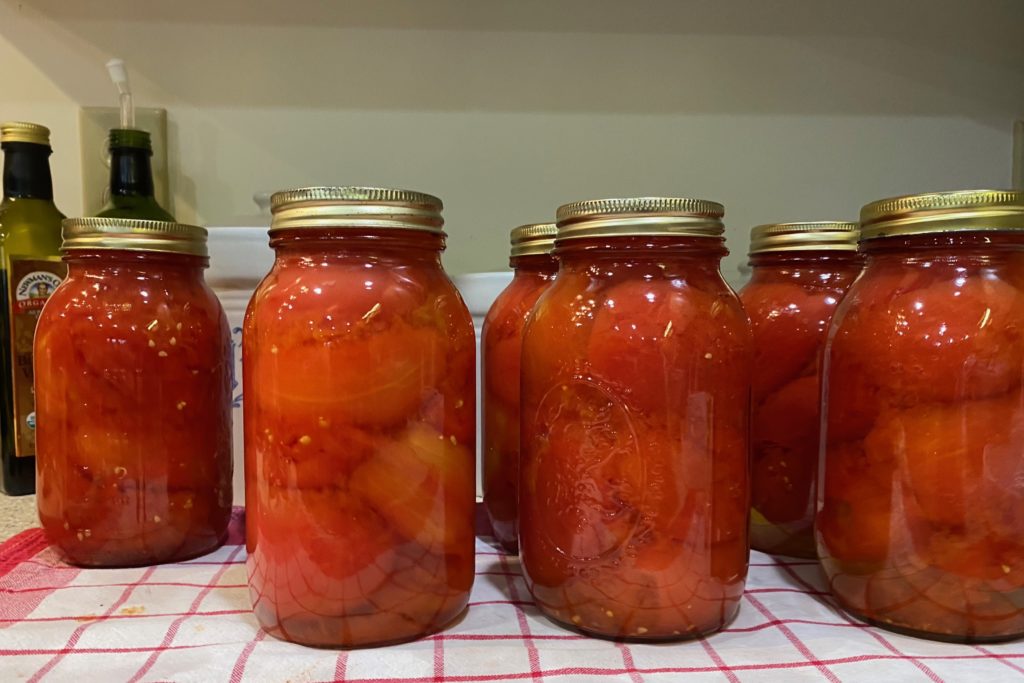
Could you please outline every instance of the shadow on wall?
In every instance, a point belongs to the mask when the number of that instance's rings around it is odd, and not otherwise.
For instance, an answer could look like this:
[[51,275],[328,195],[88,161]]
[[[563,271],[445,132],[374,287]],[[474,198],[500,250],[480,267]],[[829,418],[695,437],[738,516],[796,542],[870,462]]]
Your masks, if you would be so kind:
[[1024,109],[1024,90],[1016,86],[1024,71],[1019,29],[1024,23],[1024,3],[1014,0],[923,0],[808,3],[804,0],[723,2],[667,0],[585,0],[545,1],[378,0],[374,1],[182,0],[172,3],[139,3],[128,0],[0,0],[0,35],[22,51],[74,100],[85,104],[108,99],[109,83],[96,65],[115,53],[128,61],[142,96],[167,104],[272,106],[296,102],[303,107],[453,111],[827,114],[962,115],[1000,127]]

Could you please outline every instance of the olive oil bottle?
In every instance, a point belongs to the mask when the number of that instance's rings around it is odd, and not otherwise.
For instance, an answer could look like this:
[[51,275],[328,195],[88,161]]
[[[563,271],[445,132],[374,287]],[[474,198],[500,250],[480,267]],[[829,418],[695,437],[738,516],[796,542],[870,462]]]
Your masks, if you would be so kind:
[[109,138],[110,160],[110,196],[108,202],[96,216],[100,217],[141,219],[174,222],[176,218],[159,205],[155,197],[151,162],[152,152],[151,135],[146,131],[127,128],[111,129]]
[[32,348],[35,326],[44,303],[67,273],[60,256],[62,215],[54,204],[49,158],[51,151],[48,128],[37,124],[17,122],[0,124],[0,148],[3,152],[3,197],[0,207],[0,336],[2,343],[0,363],[0,491],[8,495],[33,494],[35,487],[35,425]]

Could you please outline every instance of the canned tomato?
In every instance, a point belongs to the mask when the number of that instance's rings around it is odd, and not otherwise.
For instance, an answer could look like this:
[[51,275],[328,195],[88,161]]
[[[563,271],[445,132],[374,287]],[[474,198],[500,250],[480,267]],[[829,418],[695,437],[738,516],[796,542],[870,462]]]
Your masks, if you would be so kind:
[[37,435],[38,504],[40,519],[50,541],[73,563],[88,566],[130,566],[175,561],[205,553],[224,542],[231,509],[230,339],[225,314],[202,274],[208,263],[205,230],[196,226],[128,219],[85,218],[65,220],[63,250],[69,276],[53,293],[41,315],[35,337],[35,379]]
[[444,627],[465,608],[474,574],[475,426],[475,334],[469,313],[439,261],[444,244],[440,199],[422,193],[378,188],[305,188],[273,195],[271,244],[277,254],[274,265],[255,293],[246,315],[243,344],[248,569],[253,608],[262,627],[274,636],[308,645],[354,647],[410,640]]
[[510,264],[514,270],[513,280],[492,305],[484,322],[482,343],[483,471],[484,504],[495,537],[508,552],[516,553],[518,548],[518,508],[520,416],[520,364],[523,326],[537,299],[550,284],[557,272],[557,263],[551,254],[554,244],[555,224],[526,224],[513,229],[510,236],[512,245]]
[[544,614],[568,627],[604,637],[659,640],[693,637],[722,628],[736,613],[747,573],[749,500],[748,439],[752,344],[747,316],[718,269],[724,250],[721,204],[684,198],[635,198],[586,201],[561,207],[558,212],[558,276],[536,305],[527,324],[523,341],[520,514],[520,550],[527,584]]
[[835,315],[826,348],[824,380],[824,455],[817,530],[819,552],[834,595],[848,612],[880,626],[925,637],[961,641],[999,640],[1024,634],[1024,298],[1024,192],[964,191],[908,196],[871,203],[862,210],[861,248],[867,263]]
[[754,358],[752,404],[752,477],[751,546],[760,551],[816,559],[813,530],[820,433],[820,355],[834,310],[861,269],[861,259],[857,252],[858,224],[842,222],[765,224],[751,229],[750,263],[753,277],[739,295],[751,320],[754,339]]

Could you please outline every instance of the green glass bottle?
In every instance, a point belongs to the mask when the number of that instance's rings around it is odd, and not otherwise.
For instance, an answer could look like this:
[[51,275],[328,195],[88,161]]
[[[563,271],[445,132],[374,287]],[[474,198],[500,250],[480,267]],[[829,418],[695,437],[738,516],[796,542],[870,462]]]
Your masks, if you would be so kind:
[[36,322],[45,301],[66,275],[66,267],[60,258],[62,213],[54,205],[49,158],[51,151],[48,129],[36,123],[0,123],[0,146],[4,155],[3,178],[3,198],[0,204],[0,335],[4,342],[0,356],[0,477],[0,491],[8,495],[32,494],[35,489],[35,418],[33,384],[32,345]]
[[175,222],[174,216],[160,206],[155,197],[151,163],[152,147],[150,133],[135,129],[111,129],[109,138],[110,160],[110,196],[108,202],[96,216],[102,217],[142,219]]

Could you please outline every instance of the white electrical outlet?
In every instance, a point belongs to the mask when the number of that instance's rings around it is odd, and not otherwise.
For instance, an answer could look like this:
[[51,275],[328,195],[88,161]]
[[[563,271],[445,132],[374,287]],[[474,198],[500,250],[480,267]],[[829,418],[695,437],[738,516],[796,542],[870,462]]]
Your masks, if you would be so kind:
[[[95,215],[102,207],[108,198],[110,165],[108,146],[109,129],[120,127],[120,110],[116,107],[82,107],[79,112],[79,120],[81,139],[81,162],[84,215]],[[136,127],[150,133],[153,147],[152,168],[154,180],[155,195],[158,203],[173,214],[175,209],[171,206],[168,185],[167,150],[167,113],[165,109],[135,107]]]

